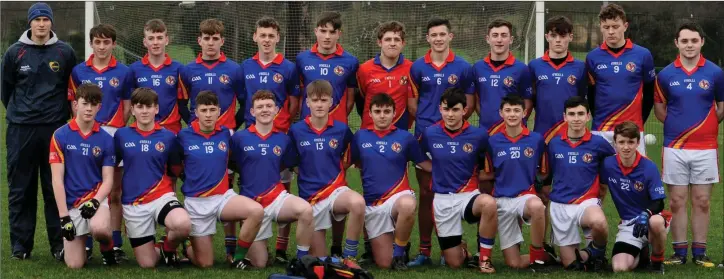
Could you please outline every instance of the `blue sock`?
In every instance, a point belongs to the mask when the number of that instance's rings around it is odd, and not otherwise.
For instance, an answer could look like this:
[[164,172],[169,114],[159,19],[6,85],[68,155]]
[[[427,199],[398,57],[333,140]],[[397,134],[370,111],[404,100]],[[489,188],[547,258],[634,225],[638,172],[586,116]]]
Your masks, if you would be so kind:
[[672,242],[673,249],[675,253],[675,255],[678,255],[684,257],[685,259],[688,253],[688,242],[686,241],[682,241],[684,242]]
[[229,236],[225,237],[225,245],[226,253],[231,255],[235,254],[236,250],[236,247],[237,237],[233,236]]
[[310,247],[308,246],[301,246],[297,245],[297,259],[301,259],[304,256],[309,254],[309,251]]
[[691,250],[694,257],[702,255],[706,255],[706,246],[707,246],[706,242],[692,242]]
[[400,247],[397,243],[393,243],[393,257],[400,257],[404,256],[404,255],[406,248],[407,247],[401,246]]
[[94,244],[93,240],[91,236],[89,236],[86,238],[85,247],[88,248],[86,249],[93,250]]
[[601,257],[605,256],[606,248],[606,246],[598,247],[593,243],[595,242],[591,242],[588,247],[591,249],[587,250],[592,254],[588,255],[592,258]]
[[118,248],[122,247],[123,243],[123,239],[120,230],[116,231],[113,231],[112,234],[113,243],[114,247],[118,247]]
[[353,257],[354,259],[357,255],[358,245],[359,241],[347,239],[344,246],[343,253],[343,258]]

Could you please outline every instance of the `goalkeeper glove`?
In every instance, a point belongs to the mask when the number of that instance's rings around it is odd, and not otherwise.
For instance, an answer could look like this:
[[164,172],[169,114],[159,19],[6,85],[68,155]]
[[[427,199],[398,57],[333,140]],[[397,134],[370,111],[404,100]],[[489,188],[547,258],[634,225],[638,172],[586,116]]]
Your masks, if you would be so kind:
[[639,238],[646,236],[648,236],[649,224],[649,219],[651,215],[650,215],[648,211],[642,211],[634,220],[634,226],[633,231],[632,233],[634,237]]
[[76,234],[76,230],[74,225],[70,217],[68,216],[63,216],[65,217],[61,217],[60,224],[61,222],[61,234],[66,240],[70,241],[74,240]]
[[88,219],[92,218],[95,214],[100,205],[99,201],[94,198],[90,200],[81,205],[80,209],[81,215],[83,218]]

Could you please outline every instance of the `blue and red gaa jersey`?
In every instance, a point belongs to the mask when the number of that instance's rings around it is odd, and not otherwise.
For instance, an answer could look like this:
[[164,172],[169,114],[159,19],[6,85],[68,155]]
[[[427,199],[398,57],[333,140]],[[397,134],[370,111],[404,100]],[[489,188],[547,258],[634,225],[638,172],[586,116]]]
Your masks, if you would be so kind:
[[196,106],[195,101],[196,96],[202,91],[209,90],[213,92],[218,96],[221,109],[221,113],[218,124],[234,130],[237,126],[235,118],[237,98],[242,104],[244,95],[243,92],[244,81],[241,68],[237,63],[227,58],[223,52],[217,62],[210,65],[205,63],[202,59],[201,55],[197,56],[196,60],[191,62],[184,67],[181,72],[181,84],[183,92],[182,94],[190,99],[190,118],[187,123],[195,121],[196,117],[194,111]]
[[410,73],[413,89],[419,95],[417,112],[415,116],[415,137],[419,138],[425,129],[442,120],[439,110],[440,100],[443,93],[448,87],[460,87],[466,94],[471,95],[474,93],[471,65],[461,57],[456,56],[451,49],[448,56],[443,64],[439,66],[433,65],[430,49],[424,56],[416,60],[411,67]]
[[325,199],[337,188],[347,185],[345,174],[344,162],[349,158],[348,150],[353,137],[352,133],[347,125],[330,117],[326,126],[320,130],[315,129],[311,123],[310,117],[296,123],[289,130],[289,136],[294,146],[294,157],[300,162],[298,166],[298,178],[299,196],[313,205],[317,202]]
[[[527,194],[536,194],[534,183],[539,164],[542,160],[545,147],[543,136],[535,132],[531,132],[528,128],[523,127],[523,131],[515,138],[510,138],[507,134],[504,129],[489,137],[489,146],[487,151],[486,170],[488,172],[494,171],[495,175],[495,179],[493,193],[493,197],[515,197]],[[545,172],[545,167],[544,163],[541,167],[543,172]],[[492,170],[488,168],[492,165]]]
[[68,93],[68,101],[74,101],[77,88],[82,84],[87,83],[92,83],[98,85],[102,91],[102,100],[100,109],[95,118],[100,124],[118,128],[125,126],[122,100],[129,100],[134,86],[133,75],[130,68],[123,64],[117,61],[115,57],[111,57],[109,64],[106,68],[100,69],[95,68],[92,62],[94,57],[93,53],[86,62],[77,65],[73,68],[70,79]]
[[255,123],[255,117],[251,116],[250,109],[252,106],[252,98],[255,93],[260,90],[268,90],[275,94],[276,102],[280,109],[274,120],[274,127],[286,133],[291,125],[292,117],[289,111],[289,96],[300,97],[300,91],[299,76],[298,76],[295,64],[285,59],[282,54],[278,54],[272,62],[266,65],[261,64],[258,53],[254,56],[244,61],[241,65],[244,77],[245,101],[245,116],[244,118],[247,128]]
[[507,59],[500,66],[496,67],[491,63],[490,54],[473,65],[473,80],[474,90],[478,96],[480,109],[479,126],[487,129],[490,135],[498,132],[505,126],[502,119],[499,114],[500,104],[503,97],[511,94],[515,94],[527,99],[532,99],[532,91],[531,86],[532,80],[528,67],[522,62],[518,60],[510,53]]
[[592,126],[592,131],[613,131],[615,126],[626,121],[634,121],[642,132],[643,130],[642,106],[643,102],[643,87],[645,83],[654,81],[656,75],[653,62],[653,58],[649,50],[633,43],[628,38],[623,50],[617,53],[611,51],[605,42],[599,47],[589,52],[586,58],[587,71],[590,84],[595,85],[595,113]]
[[417,94],[410,82],[410,70],[412,63],[401,54],[398,59],[396,65],[389,69],[385,68],[381,63],[379,53],[374,58],[367,61],[361,65],[357,74],[357,81],[361,93],[364,98],[364,107],[362,115],[361,129],[374,129],[374,124],[369,114],[369,107],[372,97],[381,93],[387,93],[394,100],[395,106],[395,115],[392,123],[399,129],[408,130],[412,123],[412,120],[407,110],[408,98],[416,98]]
[[112,136],[100,128],[99,123],[95,123],[90,134],[83,135],[75,120],[71,120],[69,123],[57,129],[52,136],[50,144],[49,164],[59,163],[64,164],[64,175],[63,180],[64,184],[67,209],[76,208],[83,203],[95,197],[102,183],[102,167],[114,167],[116,163]]
[[531,61],[528,65],[533,81],[533,89],[535,114],[534,131],[544,136],[547,143],[556,135],[565,129],[563,114],[565,113],[564,103],[571,97],[576,96],[586,97],[587,90],[585,62],[575,59],[569,51],[566,58],[561,64],[557,65],[552,62],[547,50],[543,57]]
[[248,129],[243,129],[236,132],[231,139],[231,159],[236,167],[237,172],[240,173],[240,194],[256,201],[265,207],[271,204],[285,189],[281,181],[280,171],[285,167],[289,167],[293,165],[291,148],[293,148],[290,138],[283,132],[274,128],[268,135],[262,135],[257,131],[256,126],[252,124]]
[[679,57],[659,73],[655,87],[655,103],[666,103],[666,118],[664,122],[664,147],[680,149],[717,149],[718,121],[716,111],[716,102],[724,102],[724,73],[720,67],[701,56],[696,67],[688,72],[682,65]]
[[[320,79],[329,81],[333,88],[332,103],[330,110],[330,117],[334,120],[339,121],[346,124],[348,116],[347,105],[348,100],[347,89],[357,87],[356,80],[356,73],[359,67],[359,63],[358,59],[343,49],[341,45],[337,44],[335,52],[326,56],[318,52],[318,46],[316,43],[311,49],[298,54],[296,58],[296,65],[302,84],[305,88],[312,81]],[[310,115],[310,109],[306,105],[306,94],[302,94],[301,107],[301,120]]]
[[147,204],[166,194],[174,191],[174,182],[167,174],[168,165],[180,165],[179,150],[174,133],[156,124],[152,131],[143,131],[138,128],[135,122],[130,127],[119,128],[114,137],[114,143],[117,161],[124,160],[124,165],[121,204],[134,205]]
[[202,132],[197,120],[188,127],[181,130],[177,137],[180,147],[183,151],[183,161],[186,177],[181,189],[183,193],[186,197],[204,197],[223,194],[229,189],[228,177],[227,172],[229,156],[229,146],[231,139],[231,131],[227,128],[217,123],[215,130],[209,134]]
[[658,169],[655,163],[649,159],[637,153],[633,166],[629,167],[623,166],[619,156],[610,156],[604,160],[601,172],[601,181],[607,184],[613,201],[622,220],[630,220],[638,216],[641,212],[645,211],[652,201],[664,199],[666,198],[660,174]]
[[587,130],[582,138],[576,142],[572,142],[568,136],[568,129],[566,128],[559,134],[553,137],[547,146],[546,153],[541,169],[552,176],[552,190],[550,194],[550,200],[561,204],[579,204],[588,199],[598,197],[600,187],[599,174],[601,164],[604,159],[615,154],[613,147],[601,136],[593,135]]
[[158,94],[159,111],[155,119],[162,127],[166,128],[176,134],[181,130],[181,117],[179,113],[178,100],[184,100],[189,98],[182,89],[179,82],[180,74],[183,66],[180,62],[174,61],[166,54],[164,62],[158,67],[154,67],[149,61],[147,53],[142,59],[130,65],[131,71],[133,72],[134,88],[139,88],[144,87],[153,89]]
[[448,131],[441,122],[427,128],[423,133],[421,140],[421,148],[424,153],[429,153],[432,158],[432,192],[441,194],[471,192],[478,189],[478,181],[479,165],[483,161],[488,139],[487,130],[471,126],[466,120],[460,130],[454,133]]
[[418,141],[408,131],[391,126],[389,130],[381,131],[370,129],[359,129],[355,135],[351,146],[352,160],[360,169],[364,198],[368,206],[376,206],[382,204],[395,194],[407,190],[411,190],[409,184],[407,162],[411,161],[417,164],[428,159],[421,151]]

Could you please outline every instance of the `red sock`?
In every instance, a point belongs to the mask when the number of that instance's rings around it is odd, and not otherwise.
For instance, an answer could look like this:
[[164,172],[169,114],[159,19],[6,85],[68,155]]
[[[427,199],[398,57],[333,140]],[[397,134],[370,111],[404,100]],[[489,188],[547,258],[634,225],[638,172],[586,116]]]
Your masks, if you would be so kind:
[[480,247],[479,250],[480,255],[479,259],[482,260],[486,258],[491,258],[492,250],[493,249],[488,248],[484,248]]
[[427,240],[421,239],[421,242],[419,248],[420,254],[430,257],[431,253],[431,248],[432,246],[430,240]]
[[657,254],[652,253],[650,257],[650,260],[653,262],[659,262],[659,263],[664,261],[664,255],[662,251],[661,253]]
[[176,247],[171,244],[167,237],[164,237],[163,247],[162,247],[164,251],[172,252],[176,250]]
[[100,246],[100,250],[103,252],[110,251],[112,250],[114,246],[113,244],[113,240],[111,239],[107,241],[99,241]]
[[286,237],[278,236],[276,242],[276,250],[286,251],[288,247],[289,237]]
[[244,240],[239,239],[238,241],[237,239],[237,245],[242,248],[246,248],[248,249],[251,245],[253,243],[242,241]]
[[530,244],[529,249],[529,259],[531,264],[532,264],[537,260],[541,261],[545,261],[546,257],[546,253],[542,247],[537,248]]

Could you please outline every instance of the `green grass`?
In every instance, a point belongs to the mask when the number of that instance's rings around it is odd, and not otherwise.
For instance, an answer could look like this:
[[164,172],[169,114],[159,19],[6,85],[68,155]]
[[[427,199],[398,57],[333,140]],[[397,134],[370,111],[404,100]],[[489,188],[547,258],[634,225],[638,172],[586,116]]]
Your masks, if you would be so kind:
[[[36,243],[32,259],[24,261],[9,260],[10,252],[7,207],[7,194],[8,190],[6,176],[2,175],[0,181],[0,205],[2,229],[0,252],[0,278],[101,278],[110,276],[118,278],[238,278],[242,276],[249,278],[265,278],[274,273],[284,273],[283,269],[277,267],[251,271],[242,271],[230,270],[224,263],[223,228],[218,224],[218,233],[215,237],[215,255],[216,265],[211,269],[203,270],[192,267],[186,267],[180,270],[175,270],[163,267],[152,270],[143,270],[137,267],[132,255],[132,251],[127,239],[124,239],[124,250],[132,257],[130,261],[119,266],[110,268],[102,266],[96,244],[94,258],[84,269],[77,271],[68,270],[63,264],[54,260],[50,254],[47,241],[41,200],[39,199],[38,219],[35,237]],[[476,270],[467,269],[455,270],[439,265],[440,249],[434,236],[433,238],[433,260],[435,266],[411,270],[403,273],[386,271],[370,268],[376,278],[406,278],[415,277],[436,278],[459,278],[467,276],[480,276]],[[715,186],[711,201],[711,217],[708,253],[717,263],[722,260],[724,247],[723,197],[722,182]],[[706,269],[697,267],[690,263],[681,267],[668,267],[666,275],[676,278],[722,278],[723,274],[721,269]],[[520,271],[512,270],[504,266],[501,252],[497,246],[493,256],[498,273],[492,276],[498,278],[533,278],[533,274],[526,270]],[[649,157],[661,166],[660,145],[663,138],[661,124],[652,117],[646,125],[646,131],[657,136],[659,145],[648,146]],[[610,198],[604,202],[604,209],[609,222],[609,234],[608,257],[615,237],[618,217]],[[351,168],[348,172],[348,182],[353,189],[360,191],[359,171]],[[556,272],[545,276],[560,278],[589,278],[591,274]],[[615,278],[650,278],[649,274],[636,272],[625,274],[609,274],[603,276]],[[464,238],[469,243],[475,243],[476,227],[466,224]],[[419,235],[415,226],[412,237],[413,253],[417,252]],[[2,136],[4,141],[5,125],[4,110],[0,108]],[[4,144],[0,150],[0,162],[5,162],[6,151]],[[417,187],[415,176],[411,175],[411,186]],[[294,255],[293,238],[288,254]],[[524,230],[524,239],[529,240],[527,226]],[[667,242],[667,256],[672,253],[670,246]],[[527,243],[522,247],[522,252],[527,253]],[[720,134],[720,151],[724,137]],[[270,240],[270,252],[274,243]],[[360,254],[365,250],[360,246]],[[2,166],[3,174],[7,170]]]

